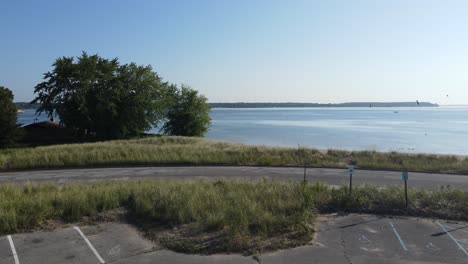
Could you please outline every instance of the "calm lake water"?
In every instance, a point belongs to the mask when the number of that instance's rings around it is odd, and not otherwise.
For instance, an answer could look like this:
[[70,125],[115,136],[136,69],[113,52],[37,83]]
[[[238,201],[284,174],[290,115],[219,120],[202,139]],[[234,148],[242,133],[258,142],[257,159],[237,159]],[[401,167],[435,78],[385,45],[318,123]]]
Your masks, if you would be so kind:
[[[393,151],[417,153],[431,153],[468,155],[468,107],[444,107],[424,108],[297,108],[213,109],[211,113],[212,125],[206,138],[250,144],[277,146],[306,146],[323,149],[331,149]],[[18,116],[20,123],[27,124],[34,122],[34,110],[28,110]],[[38,120],[46,120],[46,116],[39,116]],[[155,128],[151,132],[158,132]]]

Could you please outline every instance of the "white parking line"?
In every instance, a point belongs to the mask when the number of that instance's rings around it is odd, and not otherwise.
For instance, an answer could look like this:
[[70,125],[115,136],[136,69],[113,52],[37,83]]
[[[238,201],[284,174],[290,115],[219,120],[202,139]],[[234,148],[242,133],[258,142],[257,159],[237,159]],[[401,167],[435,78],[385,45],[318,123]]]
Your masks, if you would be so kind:
[[79,233],[86,242],[91,250],[92,250],[95,255],[100,262],[100,263],[104,264],[106,262],[103,259],[87,238],[80,229],[80,228],[76,226],[72,227]]
[[456,239],[448,232],[444,226],[437,221],[436,222],[443,230],[457,245],[465,254],[466,255],[468,256],[468,253],[463,246],[461,246],[457,240],[458,239]]
[[409,251],[408,250],[405,244],[398,233],[393,224],[391,221],[389,221],[390,225],[392,228],[402,247],[405,251]]
[[461,240],[457,239],[457,241],[461,243],[468,244],[468,242],[466,241]]
[[13,242],[11,235],[9,235],[7,236],[11,249],[12,253],[14,258],[15,264],[19,264],[19,259]]
[[[446,225],[443,225],[444,227],[452,229],[452,230],[449,231],[453,231],[457,230],[465,233],[468,233],[468,231],[464,230],[463,230],[460,228],[450,226]],[[463,228],[467,227],[465,226],[466,227],[461,227]]]

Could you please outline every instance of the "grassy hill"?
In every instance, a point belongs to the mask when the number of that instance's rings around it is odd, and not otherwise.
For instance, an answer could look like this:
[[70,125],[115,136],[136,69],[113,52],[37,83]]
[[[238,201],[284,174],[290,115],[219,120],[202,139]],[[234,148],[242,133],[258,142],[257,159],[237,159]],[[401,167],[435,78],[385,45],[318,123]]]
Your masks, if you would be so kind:
[[277,147],[258,146],[207,140],[200,138],[162,136],[125,140],[118,140],[102,142],[58,145],[35,147],[6,149],[0,150],[0,171],[29,169],[106,166],[137,165],[248,165],[275,166],[303,166],[305,161],[310,167],[323,167],[346,168],[351,162],[360,168],[400,170],[405,169],[412,171],[463,173],[468,175],[468,158],[455,156],[420,154],[409,154],[393,152],[355,151],[304,149]]

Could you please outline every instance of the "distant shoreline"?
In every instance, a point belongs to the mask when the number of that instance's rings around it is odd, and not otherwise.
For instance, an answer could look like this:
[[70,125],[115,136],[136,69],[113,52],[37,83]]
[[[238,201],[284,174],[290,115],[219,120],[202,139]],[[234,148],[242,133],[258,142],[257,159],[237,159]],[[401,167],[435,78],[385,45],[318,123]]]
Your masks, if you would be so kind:
[[40,104],[33,104],[26,102],[16,102],[14,103],[19,110],[32,109],[38,109],[40,106]]
[[439,107],[439,105],[434,103],[426,102],[418,102],[420,103],[414,102],[353,102],[333,104],[311,103],[295,103],[291,102],[277,103],[271,103],[257,102],[247,103],[243,102],[233,103],[210,103],[211,108],[275,108],[298,107],[362,107],[366,108],[379,107]]
[[[318,107],[359,107],[363,108],[382,107],[439,107],[439,105],[434,103],[426,102],[419,102],[419,105],[416,101],[414,102],[357,102],[335,103],[323,104],[325,103],[309,103],[287,102],[276,103],[268,102],[245,102],[227,103],[217,102],[213,103],[209,103],[212,108],[287,108],[296,107],[300,108],[311,107],[309,108]],[[38,109],[40,106],[40,104],[32,104],[25,102],[16,102],[18,109]]]

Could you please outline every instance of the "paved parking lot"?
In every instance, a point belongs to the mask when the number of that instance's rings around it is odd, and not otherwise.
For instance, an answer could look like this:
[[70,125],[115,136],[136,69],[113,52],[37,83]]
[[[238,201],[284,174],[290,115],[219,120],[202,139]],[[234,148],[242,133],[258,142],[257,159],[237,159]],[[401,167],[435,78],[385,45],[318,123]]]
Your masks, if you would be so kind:
[[[369,215],[353,215],[344,216],[332,215],[320,216],[316,236],[311,245],[264,254],[259,257],[261,263],[431,263],[468,263],[468,225],[464,223],[411,218],[391,218]],[[112,223],[93,226],[72,226],[49,232],[40,231],[32,233],[16,234],[0,237],[0,264],[73,263],[228,263],[258,263],[254,258],[236,255],[220,255],[202,256],[181,254],[166,250],[147,240],[132,227],[126,224]]]
[[261,263],[286,263],[290,264],[297,263],[468,263],[468,225],[463,223],[411,218],[389,218],[370,215],[350,215],[344,216],[330,215],[321,217],[317,233],[317,237],[312,245],[266,254],[261,257]]
[[[38,264],[45,263],[49,264],[70,263],[114,263],[118,264],[131,263],[256,263],[252,258],[235,255],[196,256],[181,254],[166,250],[143,238],[139,232],[129,225],[113,223],[115,224],[101,224],[96,226],[72,227],[59,229],[51,232],[37,232],[0,237],[0,264]],[[17,257],[15,260],[15,252]]]

